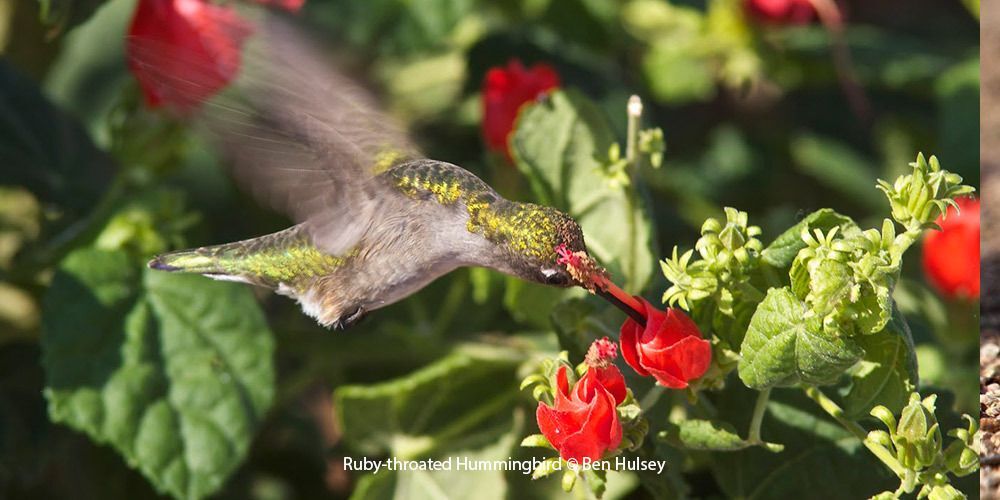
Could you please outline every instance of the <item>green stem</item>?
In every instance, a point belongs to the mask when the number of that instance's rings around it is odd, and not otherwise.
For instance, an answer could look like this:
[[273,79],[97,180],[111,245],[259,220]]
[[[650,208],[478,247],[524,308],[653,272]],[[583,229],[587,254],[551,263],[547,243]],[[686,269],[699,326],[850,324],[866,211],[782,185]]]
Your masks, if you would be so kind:
[[900,256],[922,236],[925,231],[921,228],[917,227],[918,228],[907,228],[905,232],[897,235],[893,243],[893,250],[896,255]]
[[861,441],[869,450],[873,454],[896,474],[899,478],[904,478],[908,472],[887,449],[876,443],[867,440],[867,432],[861,425],[847,417],[843,410],[833,401],[827,397],[818,388],[810,386],[805,388],[805,393],[819,405],[822,409]]
[[761,436],[761,427],[764,415],[771,392],[771,387],[759,392],[755,405],[748,433],[747,441],[753,444],[758,444],[762,443]]
[[640,402],[640,410],[645,413],[654,406],[665,391],[665,387],[656,384],[645,394]]
[[628,205],[628,233],[629,237],[628,266],[626,280],[626,285],[630,290],[634,284],[633,280],[637,273],[637,229],[635,214],[638,208],[636,186],[639,170],[638,141],[638,132],[641,120],[642,110],[642,102],[636,94],[629,98],[627,106],[626,160],[631,183],[625,188]]

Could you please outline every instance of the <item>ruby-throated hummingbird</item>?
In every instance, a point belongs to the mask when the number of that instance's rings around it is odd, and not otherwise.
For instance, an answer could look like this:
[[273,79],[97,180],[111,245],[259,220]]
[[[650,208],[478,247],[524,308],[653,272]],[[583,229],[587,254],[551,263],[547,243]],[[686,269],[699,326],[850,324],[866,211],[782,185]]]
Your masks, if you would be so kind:
[[[581,228],[570,216],[554,208],[504,199],[482,180],[457,165],[423,158],[387,116],[378,112],[371,98],[350,80],[333,72],[288,26],[272,19],[256,27],[253,44],[245,48],[240,79],[222,94],[201,105],[198,121],[217,143],[236,180],[259,199],[298,222],[287,230],[247,240],[162,254],[149,262],[149,268],[165,271],[199,273],[215,279],[232,280],[268,287],[298,300],[303,310],[326,327],[346,328],[367,313],[407,297],[439,277],[461,266],[482,266],[534,282],[557,286],[580,285],[557,260],[557,246],[572,252],[587,252]],[[133,59],[155,78],[163,98],[177,102],[206,93],[217,68],[202,61],[185,61],[186,54],[139,37],[128,40]]]

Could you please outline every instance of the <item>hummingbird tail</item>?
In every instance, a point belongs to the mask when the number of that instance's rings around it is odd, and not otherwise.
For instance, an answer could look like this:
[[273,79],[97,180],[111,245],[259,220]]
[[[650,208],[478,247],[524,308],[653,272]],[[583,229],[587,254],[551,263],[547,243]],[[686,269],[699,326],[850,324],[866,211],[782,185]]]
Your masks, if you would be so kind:
[[343,265],[348,257],[337,257],[324,253],[312,244],[304,228],[300,225],[275,233],[237,242],[177,251],[159,255],[148,263],[148,267],[163,271],[201,274],[214,279],[243,282],[278,289],[283,284],[291,286],[300,281],[326,275]]
[[182,250],[157,256],[148,263],[148,267],[156,270],[172,272],[181,272],[205,274],[225,274],[226,271],[221,267],[218,257],[206,254],[197,250]]

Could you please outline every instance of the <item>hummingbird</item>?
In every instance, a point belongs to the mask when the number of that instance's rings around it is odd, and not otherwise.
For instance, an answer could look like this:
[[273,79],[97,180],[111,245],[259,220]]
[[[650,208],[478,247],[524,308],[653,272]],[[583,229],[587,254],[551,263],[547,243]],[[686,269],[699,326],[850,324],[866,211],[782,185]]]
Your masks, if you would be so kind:
[[[158,271],[190,273],[266,287],[296,300],[304,312],[326,328],[346,329],[370,312],[408,297],[443,275],[463,266],[485,267],[532,282],[559,287],[585,285],[565,267],[558,252],[587,255],[584,233],[574,219],[557,208],[505,199],[479,177],[457,165],[424,157],[397,124],[379,110],[373,97],[352,80],[334,71],[291,25],[273,18],[254,29],[253,41],[244,48],[240,77],[219,94],[189,112],[212,139],[235,180],[259,201],[288,216],[296,223],[285,230],[245,240],[165,253],[150,260],[147,266]],[[207,94],[216,68],[202,61],[184,60],[186,54],[152,40],[132,37],[127,41],[135,63],[154,76],[161,95],[181,103]],[[183,75],[166,69],[181,66],[187,68]]]

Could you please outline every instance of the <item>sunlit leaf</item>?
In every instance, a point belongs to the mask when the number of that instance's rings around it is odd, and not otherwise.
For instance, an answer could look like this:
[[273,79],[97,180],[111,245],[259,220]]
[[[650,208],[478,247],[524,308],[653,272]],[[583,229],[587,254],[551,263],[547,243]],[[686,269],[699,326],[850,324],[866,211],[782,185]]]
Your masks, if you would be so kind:
[[44,303],[43,365],[47,376],[45,393],[52,419],[81,431],[100,443],[108,444],[121,454],[129,465],[141,471],[159,491],[179,497],[205,497],[221,487],[246,454],[252,438],[270,404],[274,390],[273,341],[262,313],[249,290],[239,285],[216,282],[198,276],[170,274],[147,270],[141,273],[125,253],[86,249],[68,255],[56,276]]
[[852,339],[845,337],[835,337],[823,331],[820,317],[806,317],[805,305],[787,288],[771,288],[752,318],[741,348],[741,359],[738,370],[741,379],[747,386],[758,390],[778,386],[793,386],[801,383],[818,385],[833,384],[845,370],[859,360],[863,352]]

